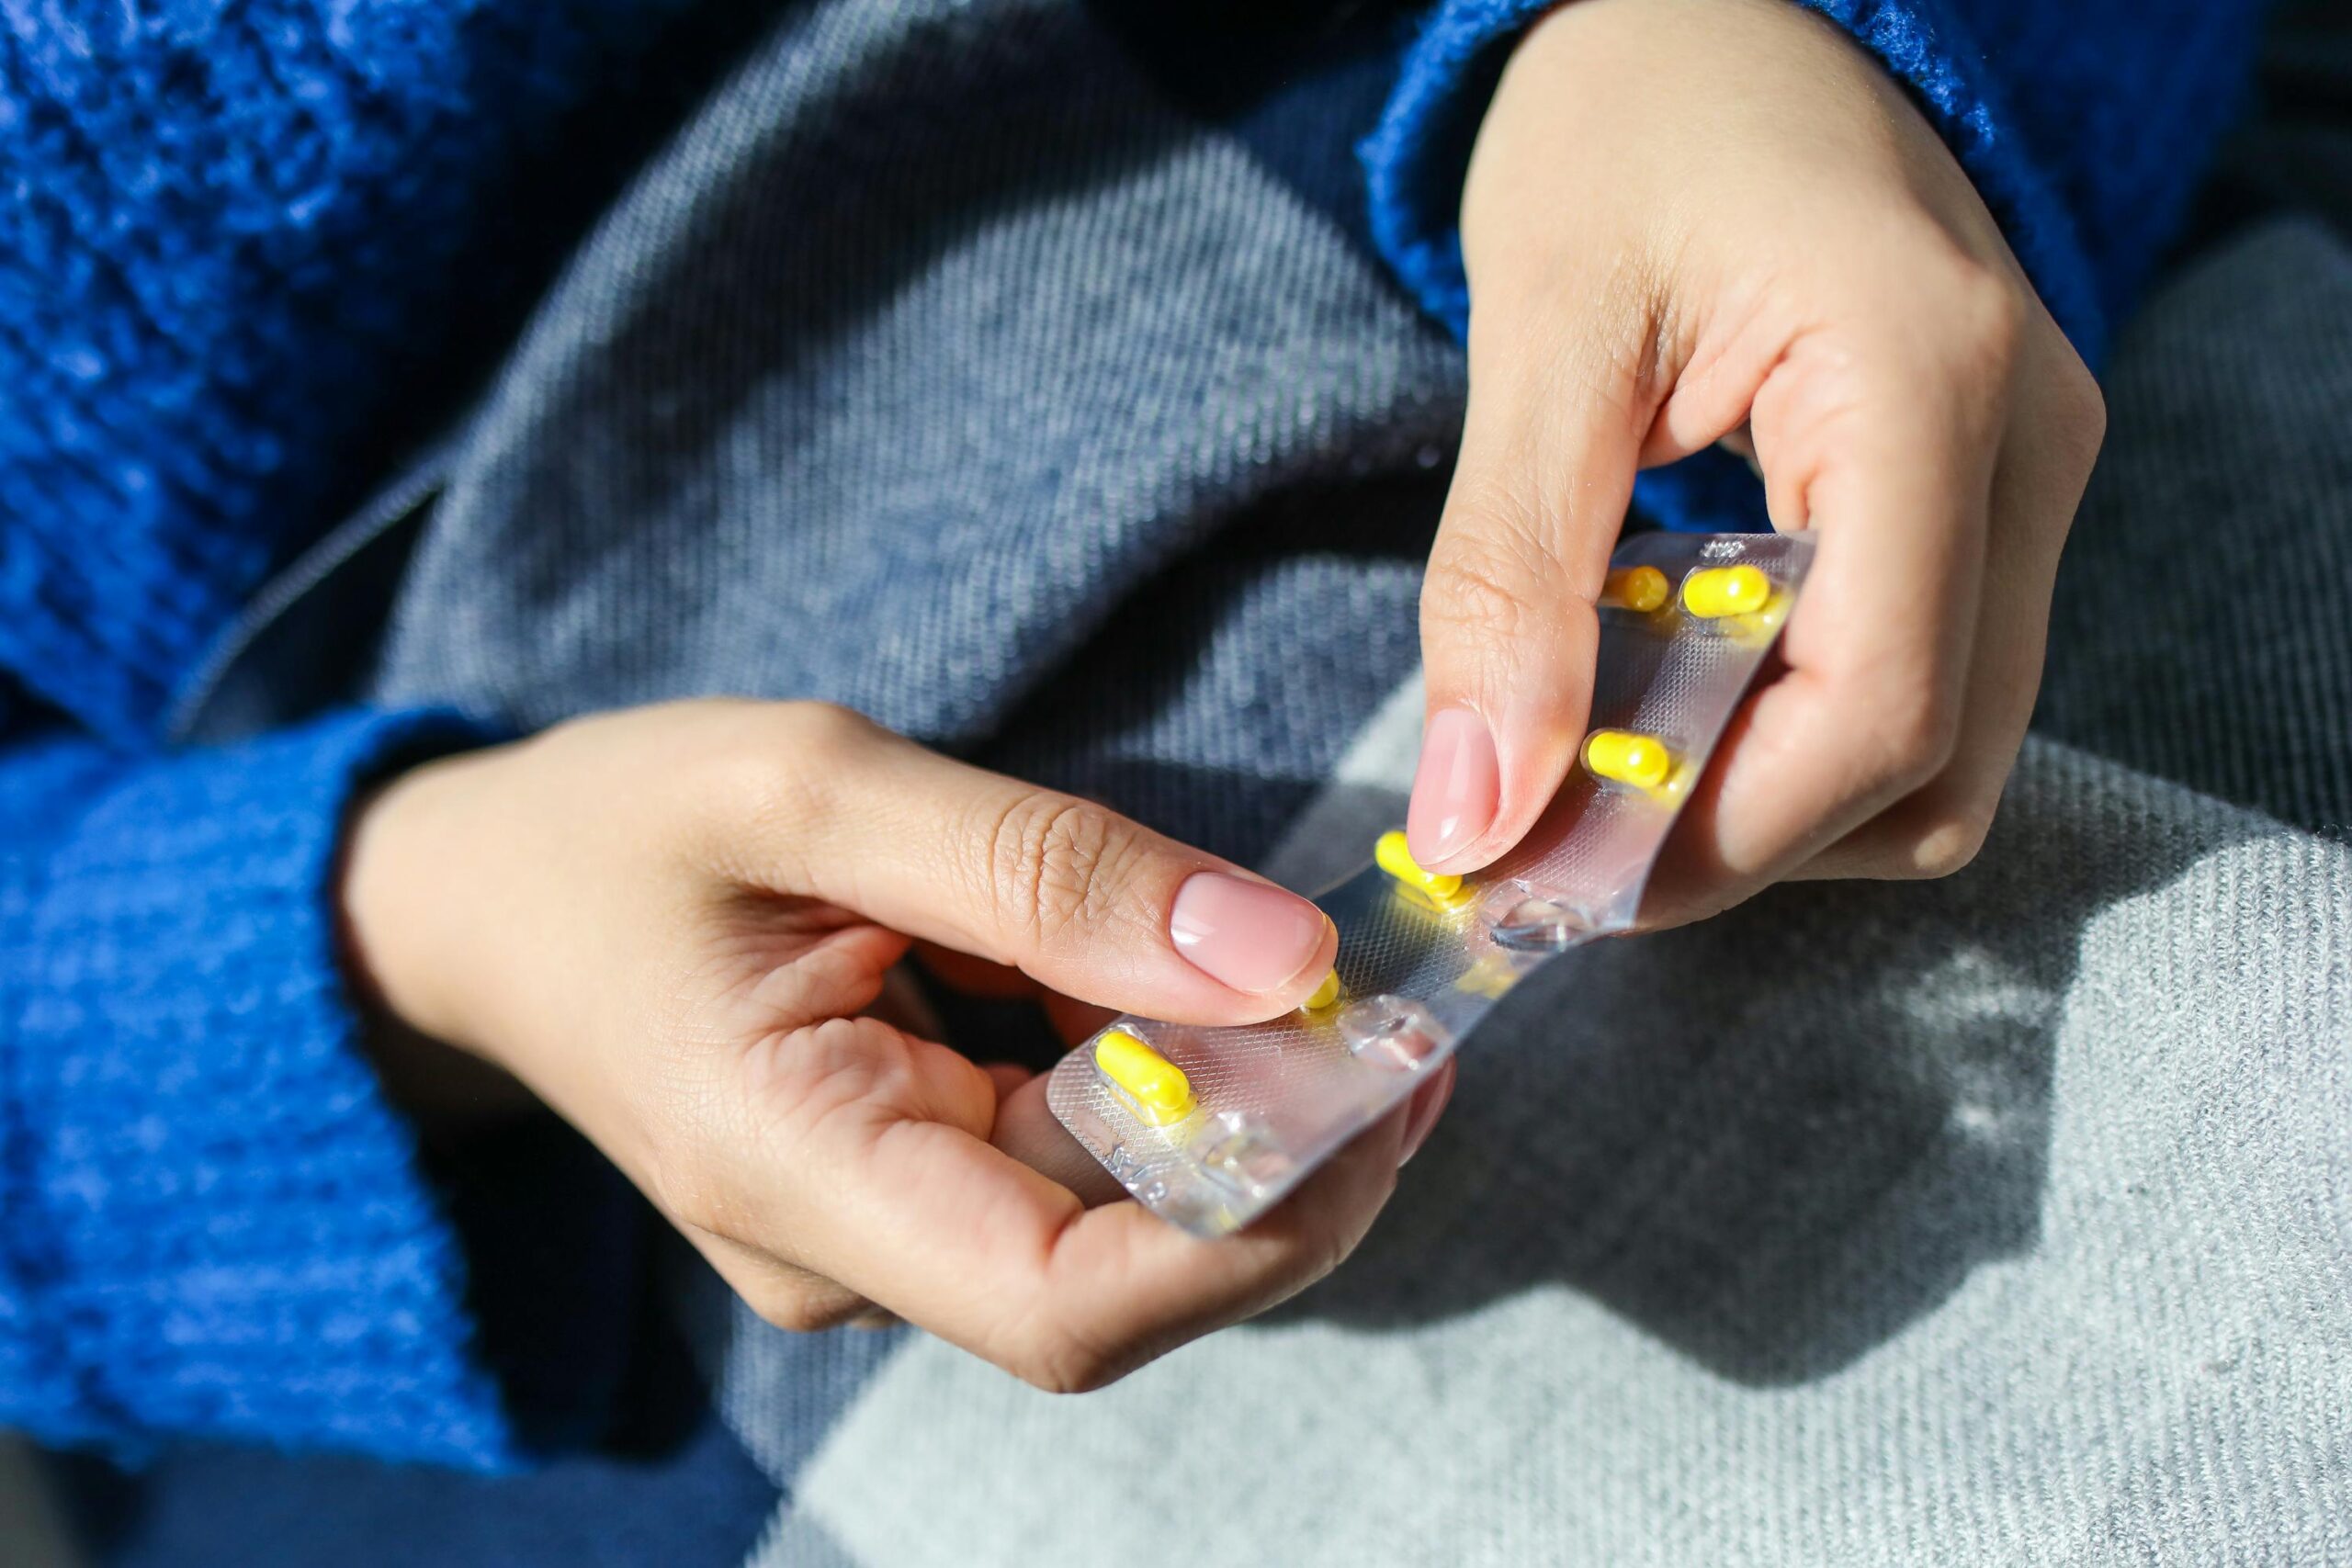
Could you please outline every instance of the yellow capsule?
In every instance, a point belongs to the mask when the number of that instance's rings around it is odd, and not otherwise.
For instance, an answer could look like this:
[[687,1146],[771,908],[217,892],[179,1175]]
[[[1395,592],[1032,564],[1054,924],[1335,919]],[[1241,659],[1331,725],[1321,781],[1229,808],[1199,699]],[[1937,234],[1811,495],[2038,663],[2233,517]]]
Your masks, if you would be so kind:
[[1392,829],[1380,837],[1375,845],[1375,861],[1379,867],[1396,879],[1441,901],[1452,900],[1459,894],[1462,885],[1460,876],[1425,872],[1411,857],[1406,833]]
[[1684,608],[1693,616],[1711,619],[1752,614],[1763,608],[1771,597],[1771,580],[1759,569],[1749,564],[1694,570],[1683,581],[1681,597]]
[[1611,570],[1605,578],[1602,604],[1645,613],[1655,611],[1667,603],[1670,593],[1670,585],[1663,571],[1650,565]]
[[1335,969],[1326,975],[1322,981],[1302,1005],[1304,1010],[1309,1011],[1321,1011],[1333,1006],[1340,997],[1340,985]]
[[1095,1043],[1094,1064],[1106,1078],[1123,1091],[1139,1117],[1151,1125],[1163,1126],[1181,1121],[1194,1110],[1195,1100],[1185,1074],[1136,1034],[1117,1028],[1105,1031]]
[[1664,784],[1671,773],[1672,758],[1668,749],[1656,738],[1628,731],[1603,729],[1592,732],[1584,747],[1584,761],[1596,776],[1653,791]]
[[1492,999],[1499,999],[1514,986],[1517,976],[1509,960],[1499,953],[1490,953],[1482,957],[1454,981],[1454,987],[1461,991]]

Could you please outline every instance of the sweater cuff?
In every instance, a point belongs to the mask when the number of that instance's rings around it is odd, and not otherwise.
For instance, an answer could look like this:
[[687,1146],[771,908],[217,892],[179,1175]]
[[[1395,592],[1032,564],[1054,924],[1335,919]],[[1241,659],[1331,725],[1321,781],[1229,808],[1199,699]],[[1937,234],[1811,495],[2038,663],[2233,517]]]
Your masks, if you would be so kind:
[[[1510,51],[1520,35],[1560,0],[1441,0],[1410,48],[1379,124],[1360,148],[1370,187],[1372,237],[1384,258],[1424,308],[1460,337],[1465,334],[1470,306],[1457,226],[1461,194],[1473,139]],[[1904,84],[1973,180],[2050,310],[2086,360],[2098,364],[2107,333],[2089,262],[2075,225],[2048,180],[2029,156],[1977,49],[1946,0],[1795,0],[1840,26]]]
[[233,749],[188,755],[120,774],[86,802],[44,863],[25,951],[34,956],[14,1043],[19,1147],[13,1152],[12,1246],[30,1256],[56,1372],[71,1379],[91,1438],[133,1453],[154,1433],[198,1434],[498,1469],[519,1457],[496,1382],[472,1357],[459,1247],[419,1170],[413,1133],[386,1102],[358,1046],[359,1023],[339,967],[335,880],[345,807],[358,788],[400,765],[487,739],[452,715],[348,715]]

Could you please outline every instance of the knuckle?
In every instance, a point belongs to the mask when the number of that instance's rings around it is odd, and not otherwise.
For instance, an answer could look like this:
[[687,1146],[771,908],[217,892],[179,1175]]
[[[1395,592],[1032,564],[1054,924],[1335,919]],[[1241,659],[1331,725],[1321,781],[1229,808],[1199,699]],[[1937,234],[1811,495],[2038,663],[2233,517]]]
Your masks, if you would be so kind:
[[1555,445],[1588,420],[1597,416],[1617,424],[1632,424],[1637,411],[1670,388],[1687,327],[1671,289],[1637,257],[1623,257],[1589,288],[1564,280],[1577,302],[1561,306],[1560,318],[1574,324],[1560,352],[1539,361],[1534,374],[1537,406],[1555,416],[1544,431]]
[[2108,428],[2108,410],[2102,389],[2085,364],[2070,351],[2064,355],[2064,365],[2055,378],[2048,417],[2050,433],[2086,472],[2102,448]]
[[703,749],[695,784],[714,804],[722,819],[760,821],[786,813],[805,813],[815,807],[824,771],[797,765],[813,751],[814,732],[821,721],[799,710],[801,705],[782,705],[773,708],[731,710],[727,722],[715,726]]
[[1958,742],[1959,720],[1955,706],[1932,680],[1904,682],[1869,709],[1874,716],[1872,728],[1878,739],[1878,783],[1901,791],[1917,788],[1939,774],[1952,757]]
[[871,720],[854,710],[840,705],[818,700],[796,700],[775,704],[773,717],[781,739],[815,751],[832,751],[866,737],[875,728]]
[[1486,638],[1507,637],[1541,617],[1540,589],[1563,580],[1561,564],[1525,504],[1500,501],[1490,492],[1456,502],[1431,551],[1422,605],[1422,616],[1430,625]]
[[876,1077],[888,1074],[901,1043],[896,1032],[869,1016],[828,1015],[805,1025],[764,1036],[738,1057],[751,1098],[803,1109],[835,1096],[853,1101],[874,1090]]
[[926,1105],[926,1077],[917,1054],[920,1047],[901,1032],[869,1016],[831,1018],[766,1039],[741,1058],[745,1075],[741,1098],[755,1110],[759,1130],[771,1139],[794,1143],[814,1139],[841,1119],[860,1124],[880,1107],[908,1111]]
[[1042,790],[1025,793],[1001,815],[987,837],[989,884],[998,916],[1004,925],[1044,943],[1069,931],[1095,923],[1109,914],[1119,865],[1133,848],[1132,838],[1106,811],[1073,797]]
[[777,846],[802,841],[810,824],[822,823],[838,807],[845,784],[841,761],[876,731],[872,722],[852,710],[823,702],[778,703],[713,702],[703,705],[707,722],[672,773],[685,796],[710,858],[730,865],[748,840]]
[[843,1292],[794,1281],[775,1281],[761,1285],[745,1293],[746,1302],[762,1320],[776,1328],[792,1333],[814,1333],[837,1326],[860,1311],[865,1303]]
[[837,1325],[840,1316],[817,1310],[795,1298],[769,1302],[755,1308],[757,1314],[771,1326],[788,1333],[804,1334],[819,1332]]
[[682,1160],[668,1156],[657,1150],[650,1164],[643,1185],[648,1198],[678,1228],[732,1239],[741,1217],[738,1207],[712,1179],[709,1170],[700,1160]]
[[758,1247],[774,1209],[772,1195],[747,1177],[740,1154],[747,1124],[730,1066],[705,1064],[699,1052],[685,1057],[664,1051],[660,1066],[639,1083],[635,1128],[627,1138],[639,1187],[660,1213],[680,1231]]
[[1356,1234],[1335,1229],[1317,1238],[1307,1253],[1298,1281],[1300,1291],[1311,1287],[1334,1274],[1351,1255],[1360,1238]]
[[[1966,405],[2004,400],[2024,356],[2032,316],[2022,282],[1996,265],[1968,252],[1940,229],[1909,230],[1909,239],[1897,247],[1904,258],[1905,287],[1900,294],[1873,293],[1876,309],[1899,340],[1912,344],[1941,374],[1939,382]],[[1897,360],[1880,368],[1903,376],[1905,386],[1917,386],[1917,365]]]
[[1994,367],[2006,367],[2017,362],[2030,319],[2026,303],[2016,283],[1998,270],[1969,258],[1956,263],[1947,283],[1950,316],[1964,347]]
[[1951,816],[1927,829],[1915,841],[1910,860],[1909,874],[1920,880],[1940,879],[1960,873],[1975,860],[1984,847],[1991,824],[1991,812],[1970,811]]
[[1012,1358],[1008,1369],[1040,1391],[1059,1395],[1092,1393],[1117,1381],[1125,1370],[1119,1360],[1101,1347],[1065,1330],[1038,1337]]
[[1848,874],[1895,881],[1928,881],[1951,876],[1969,867],[1983,851],[1995,820],[2001,793],[1999,786],[1931,784],[1893,807],[1850,840]]

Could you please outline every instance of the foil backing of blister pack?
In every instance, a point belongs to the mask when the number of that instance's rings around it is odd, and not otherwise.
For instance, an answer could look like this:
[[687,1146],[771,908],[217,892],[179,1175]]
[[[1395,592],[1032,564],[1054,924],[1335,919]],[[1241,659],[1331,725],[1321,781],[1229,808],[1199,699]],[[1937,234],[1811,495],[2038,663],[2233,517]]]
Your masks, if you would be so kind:
[[1593,701],[1579,764],[1521,847],[1456,886],[1418,872],[1392,834],[1375,863],[1317,897],[1339,932],[1336,999],[1255,1025],[1211,1027],[1123,1017],[1072,1051],[1053,1070],[1047,1102],[1063,1125],[1146,1207],[1193,1234],[1216,1237],[1247,1225],[1423,1083],[1520,979],[1561,952],[1632,926],[1658,852],[1799,593],[1812,548],[1805,536],[1644,534],[1623,544],[1613,561],[1602,602]]

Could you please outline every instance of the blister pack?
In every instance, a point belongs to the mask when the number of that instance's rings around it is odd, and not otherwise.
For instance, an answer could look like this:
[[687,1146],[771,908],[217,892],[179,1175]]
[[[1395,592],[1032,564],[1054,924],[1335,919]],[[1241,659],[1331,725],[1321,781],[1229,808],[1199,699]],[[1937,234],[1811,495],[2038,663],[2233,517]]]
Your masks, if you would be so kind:
[[1594,696],[1579,766],[1521,847],[1469,878],[1426,874],[1413,863],[1401,830],[1382,836],[1370,866],[1317,898],[1340,934],[1335,971],[1299,1010],[1261,1024],[1208,1028],[1123,1016],[1073,1051],[1053,1069],[1047,1101],[1059,1121],[1146,1207],[1193,1234],[1216,1237],[1248,1224],[1412,1092],[1521,978],[1558,953],[1631,926],[1661,845],[1800,592],[1812,545],[1804,536],[1645,534],[1627,542],[1613,559],[1603,597]]

